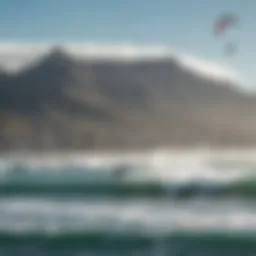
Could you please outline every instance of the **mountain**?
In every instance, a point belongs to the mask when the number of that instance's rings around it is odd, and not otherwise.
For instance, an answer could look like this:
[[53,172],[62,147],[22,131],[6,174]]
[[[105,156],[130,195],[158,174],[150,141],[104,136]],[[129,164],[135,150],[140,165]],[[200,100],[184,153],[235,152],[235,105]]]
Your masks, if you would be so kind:
[[202,144],[220,146],[251,146],[256,144],[256,119],[253,114],[256,109],[256,97],[243,91],[231,81],[215,80],[205,76],[200,76],[192,70],[181,65],[176,58],[148,59],[132,61],[110,60],[76,60],[59,47],[56,47],[46,56],[17,74],[10,75],[0,72],[0,147],[1,151],[26,149],[31,150],[63,150],[86,149],[127,148],[141,148],[157,146],[193,146]]

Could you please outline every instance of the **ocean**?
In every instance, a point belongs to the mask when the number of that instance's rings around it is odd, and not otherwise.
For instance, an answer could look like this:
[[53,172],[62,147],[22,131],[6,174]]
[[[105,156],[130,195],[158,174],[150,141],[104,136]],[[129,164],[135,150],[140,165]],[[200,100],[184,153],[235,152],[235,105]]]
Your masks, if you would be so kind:
[[214,153],[206,151],[182,152],[157,151],[144,153],[102,155],[98,154],[55,155],[39,156],[2,156],[0,163],[0,255],[14,256],[19,255],[52,255],[97,256],[104,255],[187,256],[201,256],[256,255],[256,153]]

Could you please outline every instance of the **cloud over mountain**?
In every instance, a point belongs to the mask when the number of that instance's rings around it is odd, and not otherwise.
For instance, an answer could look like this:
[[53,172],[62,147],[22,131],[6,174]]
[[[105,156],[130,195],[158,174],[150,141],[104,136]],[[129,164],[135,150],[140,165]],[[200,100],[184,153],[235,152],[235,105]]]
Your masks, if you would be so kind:
[[[160,59],[173,58],[180,63],[180,65],[193,71],[200,75],[206,76],[210,78],[223,80],[230,80],[234,82],[241,83],[242,81],[238,72],[213,61],[203,59],[173,50],[165,46],[159,45],[144,45],[122,44],[118,45],[110,44],[78,43],[65,43],[60,45],[65,51],[80,60],[99,60],[134,61],[150,59]],[[0,43],[0,65],[2,68],[11,72],[16,72],[27,66],[32,64],[45,55],[48,54],[55,45],[51,43]]]

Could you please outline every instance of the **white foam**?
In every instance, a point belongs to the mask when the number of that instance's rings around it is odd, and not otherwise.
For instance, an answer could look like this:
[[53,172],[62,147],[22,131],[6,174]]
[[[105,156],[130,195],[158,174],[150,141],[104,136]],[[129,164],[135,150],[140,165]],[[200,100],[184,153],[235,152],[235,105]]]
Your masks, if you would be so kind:
[[102,231],[106,230],[110,232],[145,232],[152,234],[157,232],[164,233],[170,233],[178,231],[208,231],[206,232],[220,231],[228,233],[245,231],[256,231],[256,207],[254,204],[229,200],[230,201],[209,201],[199,200],[182,202],[166,200],[126,200],[107,200],[103,201],[89,200],[77,201],[75,200],[65,201],[34,199],[1,199],[0,217],[0,231],[27,232],[39,231],[49,233],[54,232],[98,230]]
[[[31,155],[28,157],[15,157],[3,158],[0,165],[0,174],[7,175],[13,163],[15,168],[20,166],[33,174],[33,179],[28,176],[28,180],[33,180],[39,182],[43,175],[44,179],[51,181],[66,181],[72,173],[72,181],[91,180],[97,183],[97,179],[109,181],[113,178],[112,173],[113,167],[123,164],[128,164],[131,168],[128,176],[134,181],[143,179],[144,181],[153,180],[165,183],[176,184],[197,183],[202,185],[207,184],[218,185],[231,183],[243,179],[248,179],[255,178],[256,174],[255,170],[256,166],[256,152],[240,152],[231,151],[213,152],[201,150],[197,151],[179,151],[157,150],[157,151],[138,153],[138,152],[118,154],[85,154],[55,155],[37,156]],[[225,167],[225,164],[219,167],[211,166],[210,163],[212,159],[217,162],[230,163],[231,167]],[[25,175],[23,180],[27,181]]]

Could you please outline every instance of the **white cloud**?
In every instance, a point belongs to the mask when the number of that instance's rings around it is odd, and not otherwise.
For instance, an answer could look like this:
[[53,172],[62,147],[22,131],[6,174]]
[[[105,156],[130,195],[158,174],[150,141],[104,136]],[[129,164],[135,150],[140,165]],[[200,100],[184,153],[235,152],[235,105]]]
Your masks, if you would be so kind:
[[[129,44],[123,44],[119,45],[107,44],[83,43],[66,43],[61,44],[66,51],[79,59],[107,59],[129,61],[133,61],[150,58],[151,59],[159,59],[172,57],[179,61],[180,65],[194,72],[199,75],[202,75],[207,77],[221,80],[225,79],[241,83],[241,79],[239,75],[236,71],[213,62],[204,60],[181,53],[179,53],[165,46],[158,45],[148,46],[140,46]],[[0,66],[10,72],[16,72],[36,61],[49,52],[54,44],[48,43],[0,43]]]
[[89,44],[67,44],[64,45],[68,52],[73,54],[78,57],[97,58],[101,59],[104,58],[118,59],[129,60],[136,60],[142,58],[162,58],[168,56],[171,52],[167,47],[163,46],[140,46],[124,44],[122,45],[111,45]]
[[200,58],[196,58],[188,55],[180,54],[178,60],[179,58],[179,63],[184,67],[190,69],[200,75],[206,76],[212,79],[216,79],[227,80],[241,84],[243,84],[243,81],[238,71],[232,69],[232,68],[222,65],[218,63],[204,60]]

